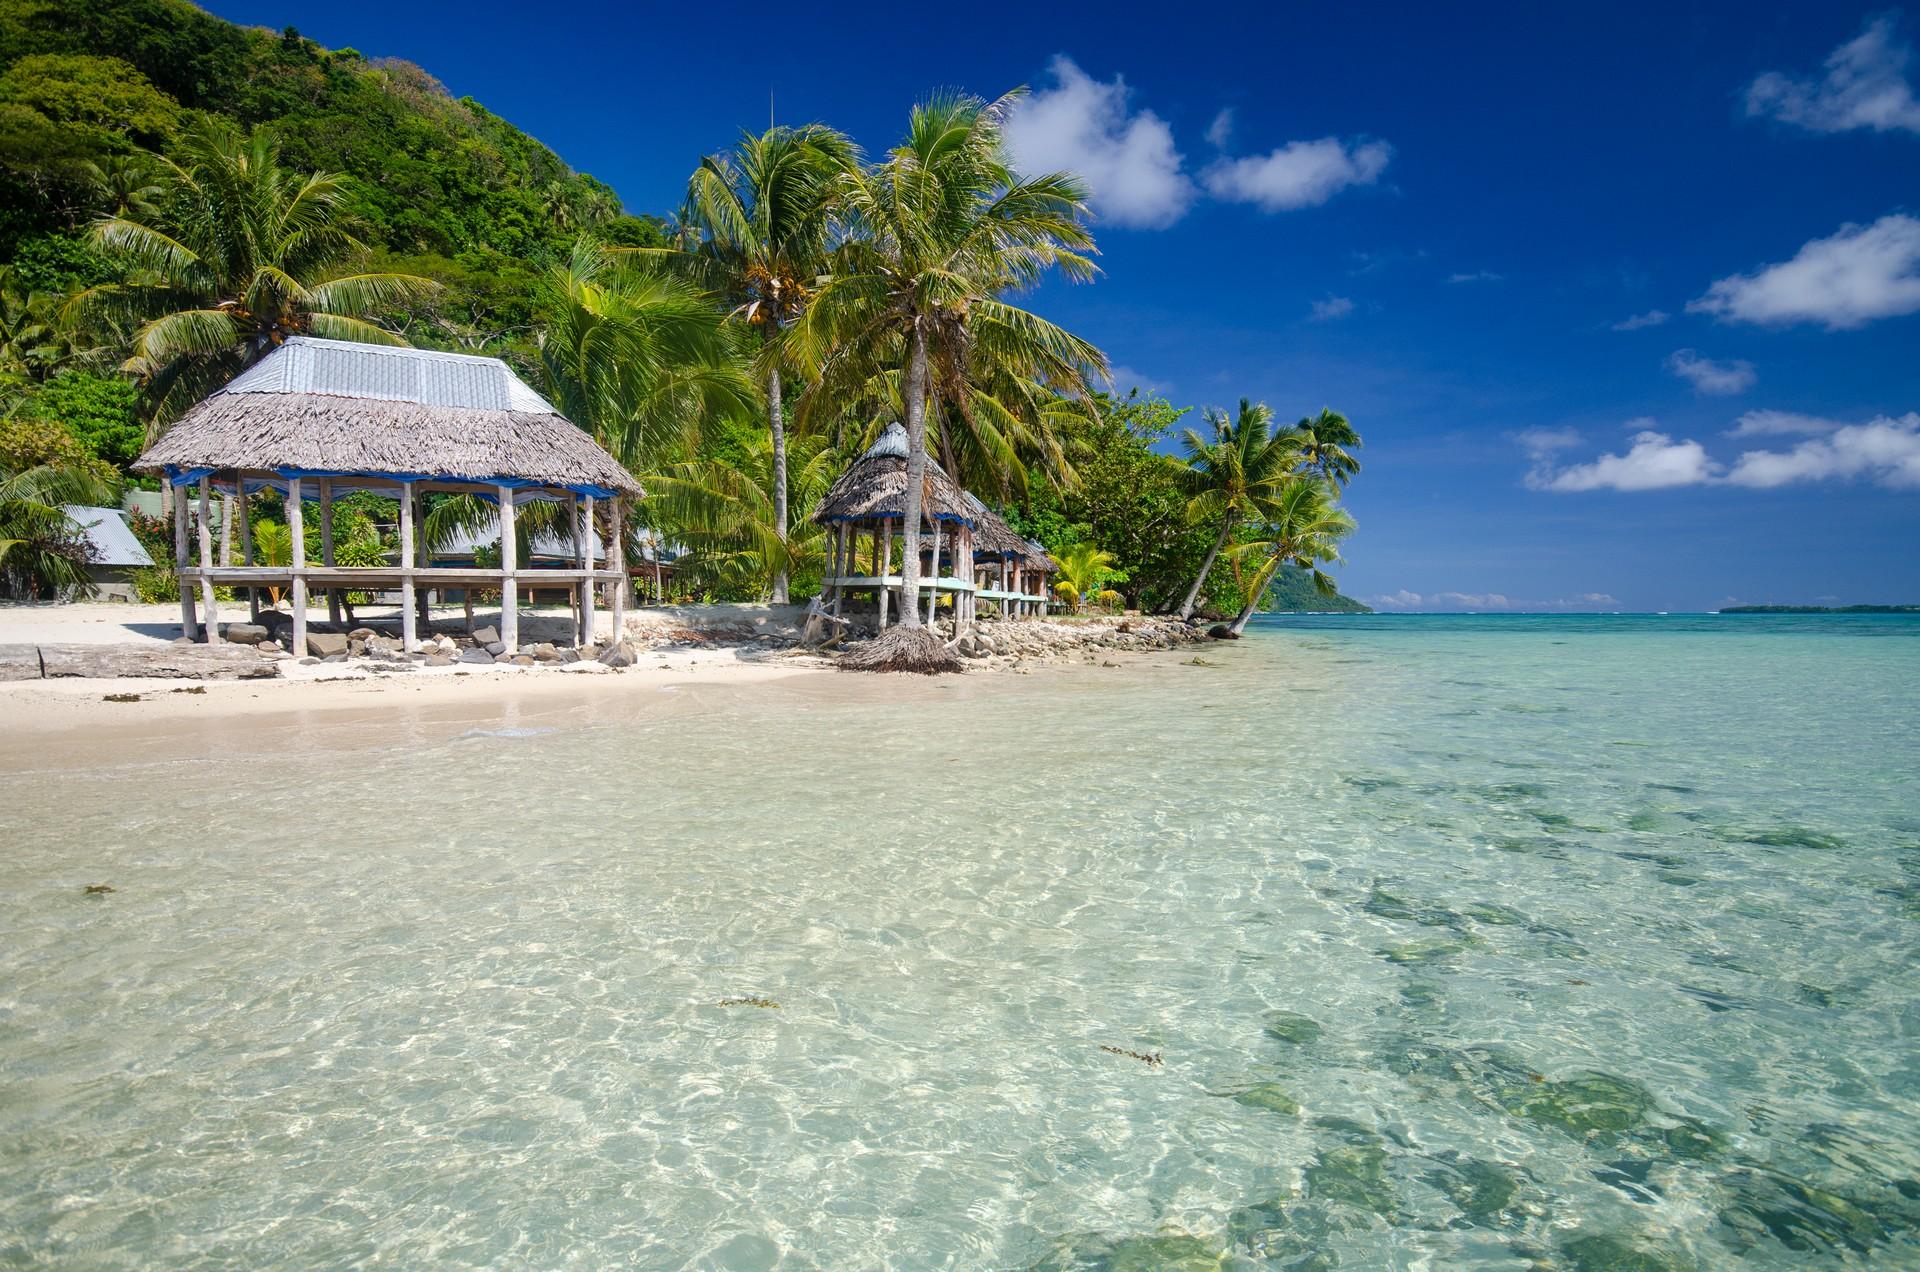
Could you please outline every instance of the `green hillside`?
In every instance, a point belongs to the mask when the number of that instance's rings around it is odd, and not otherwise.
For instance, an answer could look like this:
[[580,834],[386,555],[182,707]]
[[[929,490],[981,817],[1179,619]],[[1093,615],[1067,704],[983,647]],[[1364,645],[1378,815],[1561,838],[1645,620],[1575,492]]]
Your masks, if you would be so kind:
[[1343,595],[1325,596],[1316,589],[1308,572],[1299,566],[1290,565],[1280,571],[1270,589],[1264,613],[1306,612],[1371,613],[1370,607]]
[[164,153],[197,111],[222,115],[243,126],[270,123],[281,138],[283,162],[296,171],[337,171],[354,179],[353,209],[378,267],[423,274],[447,284],[438,304],[407,333],[415,343],[472,345],[530,322],[537,273],[586,225],[613,243],[660,243],[659,222],[625,215],[610,187],[572,170],[550,149],[468,98],[456,99],[413,63],[323,48],[291,29],[278,33],[236,26],[181,0],[0,0],[0,261],[16,265],[16,281],[26,289],[52,292],[99,280],[104,264],[81,244],[81,230],[99,210],[115,158],[148,149]]

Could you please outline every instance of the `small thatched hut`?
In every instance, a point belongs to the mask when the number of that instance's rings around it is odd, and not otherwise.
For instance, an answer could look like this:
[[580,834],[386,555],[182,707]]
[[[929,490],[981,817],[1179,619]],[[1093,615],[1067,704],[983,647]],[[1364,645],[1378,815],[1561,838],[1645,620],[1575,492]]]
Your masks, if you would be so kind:
[[[163,473],[175,488],[175,544],[185,631],[198,634],[193,591],[198,583],[207,611],[206,638],[218,639],[215,585],[245,587],[257,601],[259,587],[286,587],[292,595],[293,648],[305,652],[308,591],[401,591],[403,645],[416,648],[416,588],[498,589],[502,597],[501,638],[511,650],[518,639],[515,508],[534,500],[563,502],[571,513],[573,565],[539,573],[542,586],[561,584],[574,592],[581,643],[592,640],[595,585],[626,580],[622,549],[626,502],[642,492],[633,476],[497,359],[295,336],[183,416],[138,462],[137,467]],[[474,494],[498,505],[501,565],[494,569],[426,566],[419,543],[418,500],[429,491]],[[344,567],[333,560],[332,500],[347,491],[370,491],[399,501],[399,560],[375,566]],[[247,496],[269,488],[285,494],[292,561],[282,565],[257,564],[247,511]],[[244,565],[214,567],[207,508],[214,491],[235,495]],[[322,560],[317,567],[307,561],[303,531],[308,499],[318,501]],[[595,500],[610,501],[605,569],[594,568]],[[196,487],[201,511],[197,565],[189,554],[185,488]],[[613,588],[614,632],[622,626],[626,589]]]
[[[852,595],[866,591],[876,597],[879,630],[886,628],[890,604],[897,604],[905,580],[894,568],[896,532],[904,529],[909,441],[902,425],[892,422],[874,444],[839,477],[813,514],[813,520],[829,530],[828,560],[821,599],[827,613],[839,619]],[[926,620],[931,626],[942,594],[953,597],[955,624],[961,628],[972,619],[973,570],[972,566],[973,532],[977,515],[968,495],[929,457],[923,498],[921,587],[926,597]],[[868,570],[860,569],[862,535],[867,541]]]
[[1051,562],[1043,548],[1019,535],[1007,522],[969,492],[965,497],[975,514],[973,560],[976,604],[983,601],[993,603],[1004,617],[1045,615],[1047,603],[1045,579]]

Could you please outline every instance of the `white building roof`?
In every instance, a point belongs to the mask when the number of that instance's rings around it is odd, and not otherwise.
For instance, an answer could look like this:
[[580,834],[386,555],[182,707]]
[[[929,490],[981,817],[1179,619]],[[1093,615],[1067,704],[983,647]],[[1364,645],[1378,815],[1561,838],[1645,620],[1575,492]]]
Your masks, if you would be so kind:
[[153,560],[132,531],[124,513],[117,509],[74,505],[67,505],[62,511],[82,529],[91,546],[92,565],[133,567],[154,565]]
[[554,408],[498,358],[298,336],[288,338],[280,348],[226,385],[222,393],[310,393],[344,397],[417,403],[428,406],[557,414]]

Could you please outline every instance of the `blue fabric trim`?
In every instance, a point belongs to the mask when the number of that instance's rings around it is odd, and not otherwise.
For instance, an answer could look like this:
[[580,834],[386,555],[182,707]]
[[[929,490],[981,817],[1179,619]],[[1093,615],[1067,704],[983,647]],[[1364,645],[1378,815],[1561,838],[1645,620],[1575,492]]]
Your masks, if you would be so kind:
[[175,485],[196,483],[203,477],[210,476],[218,470],[213,468],[182,468],[170,464],[165,466],[164,470],[170,481]]

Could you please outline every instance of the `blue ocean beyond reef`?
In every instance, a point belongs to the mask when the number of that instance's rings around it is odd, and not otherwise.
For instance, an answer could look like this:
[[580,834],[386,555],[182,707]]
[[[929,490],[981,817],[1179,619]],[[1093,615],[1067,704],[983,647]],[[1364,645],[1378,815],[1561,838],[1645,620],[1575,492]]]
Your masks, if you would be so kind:
[[1263,620],[1248,640],[1113,668],[927,682],[828,676],[652,697],[631,711],[435,731],[398,714],[359,749],[248,747],[207,760],[104,755],[89,771],[0,774],[7,842],[0,919],[0,1261],[77,1266],[932,1268],[1475,1267],[1533,1269],[1914,1266],[1920,1256],[1920,620],[1904,616],[1319,616]]

